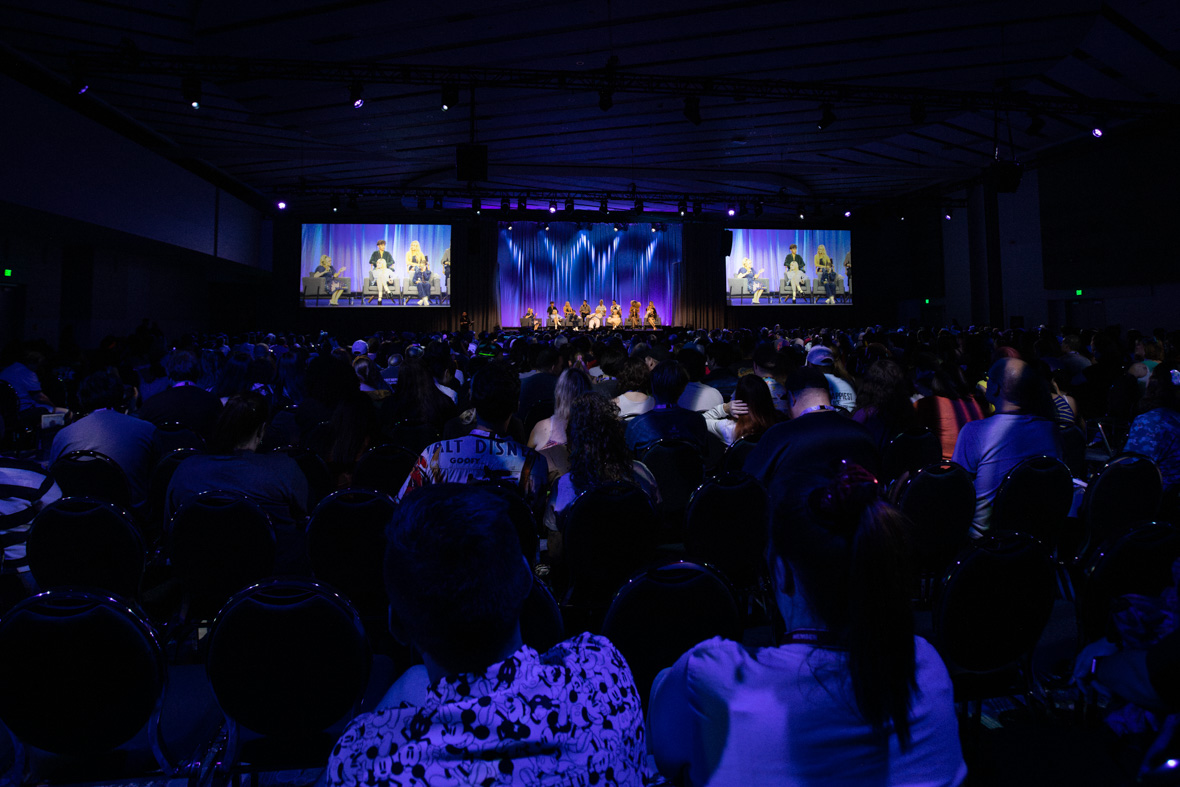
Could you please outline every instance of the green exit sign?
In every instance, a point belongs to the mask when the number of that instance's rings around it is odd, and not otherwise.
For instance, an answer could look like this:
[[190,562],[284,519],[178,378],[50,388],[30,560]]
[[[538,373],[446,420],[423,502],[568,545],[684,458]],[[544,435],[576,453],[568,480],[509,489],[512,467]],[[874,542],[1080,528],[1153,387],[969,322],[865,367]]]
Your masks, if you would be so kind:
[[1083,295],[1083,291],[1082,289],[1079,289],[1075,290],[1075,295],[1077,296],[1081,296]]
[[925,299],[925,304],[928,305],[930,304],[930,299],[928,298]]
[[11,277],[12,275],[12,270],[10,269],[4,269],[4,276],[7,277]]

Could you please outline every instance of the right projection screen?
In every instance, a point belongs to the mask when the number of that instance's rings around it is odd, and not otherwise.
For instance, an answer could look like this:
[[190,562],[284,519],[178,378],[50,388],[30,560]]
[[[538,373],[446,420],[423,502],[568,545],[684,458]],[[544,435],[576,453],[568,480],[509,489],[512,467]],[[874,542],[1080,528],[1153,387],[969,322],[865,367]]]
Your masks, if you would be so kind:
[[727,302],[734,306],[751,306],[775,304],[852,304],[851,232],[846,230],[795,229],[790,230],[733,228],[731,250],[725,261]]

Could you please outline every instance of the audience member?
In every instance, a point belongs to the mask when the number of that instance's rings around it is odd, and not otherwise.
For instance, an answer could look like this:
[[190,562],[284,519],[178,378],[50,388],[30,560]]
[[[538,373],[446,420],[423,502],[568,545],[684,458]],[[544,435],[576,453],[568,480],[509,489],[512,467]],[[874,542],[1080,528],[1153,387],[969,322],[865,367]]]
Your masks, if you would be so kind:
[[676,353],[676,359],[688,374],[688,382],[678,402],[679,406],[685,409],[703,413],[723,404],[726,400],[719,390],[702,382],[707,372],[705,356],[699,351],[691,348],[685,348]]
[[832,350],[823,345],[813,346],[806,356],[806,365],[819,369],[827,379],[829,384],[832,403],[850,413],[857,409],[857,394],[851,382],[836,372],[835,357]]
[[[943,459],[948,461],[952,458],[959,433],[965,424],[984,418],[985,414],[975,392],[969,391],[965,381],[956,380],[946,369],[940,368],[931,373],[927,381],[928,395],[922,397],[914,405],[919,424],[927,428],[939,438]],[[952,369],[955,374],[961,375],[958,369]]]
[[322,455],[337,488],[344,488],[352,485],[352,477],[357,463],[364,453],[378,443],[379,435],[377,413],[369,397],[362,390],[348,394],[339,404],[328,424],[326,445]]
[[[35,585],[26,560],[26,539],[33,520],[41,510],[62,497],[61,489],[47,471],[35,462],[0,456],[0,548],[2,555],[0,562],[0,605],[33,592]],[[4,435],[4,427],[0,422],[0,441]],[[19,589],[12,584],[19,579]]]
[[555,400],[555,391],[561,367],[561,358],[557,351],[547,345],[541,347],[537,352],[532,372],[521,375],[519,405],[516,411],[518,417],[523,421],[527,419],[529,412],[534,406],[547,401],[551,402]]
[[770,342],[764,342],[755,348],[752,357],[752,371],[766,382],[777,410],[785,414],[789,411],[790,407],[785,395],[783,384],[786,374],[786,365],[781,355]]
[[651,396],[651,373],[644,359],[629,357],[623,361],[616,388],[621,392],[614,400],[621,417],[626,420],[650,411],[655,407],[655,401]]
[[1165,488],[1180,483],[1180,370],[1171,369],[1171,365],[1158,364],[1153,370],[1142,406],[1143,413],[1133,420],[1124,450],[1145,455],[1155,462],[1160,471]]
[[422,654],[423,664],[406,671],[373,711],[351,721],[327,762],[326,784],[359,786],[403,780],[420,784],[608,784],[638,787],[645,782],[645,739],[641,702],[626,663],[611,643],[598,635],[582,634],[540,655],[521,641],[520,615],[532,582],[505,503],[490,491],[445,484],[408,496],[388,529],[385,574],[394,633]]
[[138,417],[157,426],[169,422],[180,423],[206,440],[210,438],[222,405],[217,396],[199,387],[197,383],[201,375],[201,369],[197,359],[190,351],[176,350],[166,359],[165,366],[171,386],[148,398],[137,412]]
[[670,360],[659,363],[651,373],[651,383],[654,402],[652,409],[633,418],[627,426],[625,437],[629,449],[639,455],[660,440],[680,440],[689,443],[698,449],[703,457],[708,449],[708,430],[704,417],[699,413],[681,407],[678,403],[688,382],[688,374],[678,361]]
[[[40,414],[52,412],[55,408],[54,404],[42,390],[41,383],[37,375],[28,364],[37,365],[39,357],[36,353],[28,351],[18,342],[11,342],[5,347],[0,374],[0,380],[11,385],[18,398],[21,424],[34,426],[40,424]],[[9,424],[8,428],[15,429],[18,424]]]
[[861,468],[850,467],[830,486],[810,493],[802,489],[773,517],[770,551],[776,601],[788,632],[779,647],[750,650],[737,643],[716,638],[697,645],[656,677],[651,694],[649,747],[663,775],[689,785],[723,784],[799,785],[816,783],[958,785],[967,774],[959,743],[952,684],[938,652],[915,634],[909,605],[905,517],[878,499],[875,478]]
[[903,369],[896,361],[886,358],[874,361],[865,372],[853,419],[862,424],[873,434],[878,446],[882,451],[898,433],[914,428],[918,423],[918,417],[911,396],[912,386]]
[[555,404],[554,415],[537,423],[529,438],[528,447],[535,449],[545,457],[549,466],[550,481],[554,480],[569,469],[567,429],[571,404],[576,397],[591,390],[593,385],[587,372],[580,366],[574,366],[562,372],[555,390]]
[[1018,464],[1028,458],[1045,455],[1060,459],[1062,455],[1060,438],[1053,418],[1053,406],[1046,383],[1032,366],[1016,358],[1001,358],[989,368],[986,396],[995,409],[995,415],[965,424],[959,433],[952,459],[973,475],[976,494],[976,511],[972,528],[972,537],[982,537],[990,525],[991,503],[1006,475]]
[[132,504],[138,506],[144,501],[156,460],[155,443],[156,427],[148,422],[125,414],[127,403],[134,400],[115,368],[108,368],[91,375],[84,380],[79,390],[79,398],[83,410],[87,415],[60,430],[53,440],[49,458],[51,464],[70,452],[82,450],[96,451],[112,459],[123,471],[129,483]]
[[756,374],[748,374],[741,377],[730,401],[717,406],[705,413],[707,429],[727,445],[731,445],[741,439],[756,441],[772,426],[780,421],[780,414],[775,408],[766,382]]

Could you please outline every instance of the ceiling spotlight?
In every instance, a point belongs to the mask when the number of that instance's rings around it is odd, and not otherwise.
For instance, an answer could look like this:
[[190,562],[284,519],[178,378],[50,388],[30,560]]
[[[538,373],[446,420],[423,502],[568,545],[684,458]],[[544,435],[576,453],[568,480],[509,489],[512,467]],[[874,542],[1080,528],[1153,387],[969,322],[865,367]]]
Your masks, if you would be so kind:
[[947,208],[944,213],[944,220],[948,221],[952,220],[953,212],[953,208]]
[[925,104],[919,101],[920,102],[915,102],[910,105],[910,115],[911,121],[915,124],[924,124],[927,119],[927,110]]
[[843,214],[845,218],[850,218],[852,214],[851,210],[845,210]]
[[507,225],[507,229],[510,231],[513,230],[513,225],[510,221]]
[[620,223],[614,223],[613,226],[613,230],[616,232],[620,231],[621,227]]
[[575,207],[573,198],[567,197],[564,204],[565,211],[569,212],[573,211]]
[[700,113],[700,99],[696,96],[689,96],[684,98],[684,107],[683,111],[684,117],[694,125],[698,126],[703,122]]
[[364,105],[363,90],[362,84],[358,81],[354,81],[349,87],[350,99],[354,108],[359,109]]
[[732,205],[730,205],[727,210],[727,215],[733,217],[736,213],[736,208]]
[[655,233],[657,230],[657,225],[653,223],[650,227],[650,232]]
[[442,210],[443,206],[443,202],[442,197],[436,196],[433,201],[433,206],[434,210]]
[[545,231],[549,231],[550,230],[550,226],[548,222],[545,222],[543,227]]
[[686,215],[687,211],[687,203],[684,199],[678,202],[678,214],[682,217]]
[[76,94],[81,95],[85,93],[89,90],[89,83],[85,76],[79,71],[75,71],[71,81],[71,85]]
[[276,205],[279,210],[285,210],[288,204],[284,201],[279,201]]
[[517,205],[517,209],[520,211],[527,211],[528,207],[527,197],[522,196],[518,198]]
[[748,206],[746,202],[739,202],[739,215],[743,215],[743,216],[748,214]]
[[1100,126],[1096,125],[1091,129],[1092,136],[1096,138],[1101,138],[1103,135],[1103,130]]
[[473,210],[476,214],[481,214],[481,200],[477,197],[473,197],[471,201],[471,206]]
[[1045,124],[1043,118],[1039,115],[1034,114],[1030,116],[1030,121],[1025,133],[1029,136],[1037,137],[1041,136]]
[[634,210],[639,213],[642,213],[644,210],[644,201],[641,199],[636,199],[634,203]]
[[798,219],[801,220],[805,220],[805,212],[802,206],[800,206],[798,212]]
[[613,107],[613,95],[611,91],[607,90],[601,90],[599,94],[599,100],[598,105],[602,111],[607,111]]
[[199,108],[202,96],[201,80],[195,75],[185,76],[182,80],[182,94],[185,102],[195,109]]
[[332,194],[330,197],[330,207],[332,212],[338,212],[340,205],[341,200],[339,194]]
[[754,205],[754,216],[761,216],[763,212],[763,204],[761,200],[757,200]]
[[605,197],[599,201],[599,211],[602,213],[608,213],[608,201]]
[[458,88],[454,86],[444,86],[442,89],[441,106],[441,110],[446,111],[458,104]]
[[693,202],[693,211],[694,215],[698,215],[702,212],[703,208],[703,204],[699,201]]
[[557,202],[554,200],[550,200],[548,209],[550,214],[556,213],[557,209]]
[[506,211],[510,210],[511,200],[507,197],[501,197],[500,202],[500,211]]
[[825,129],[837,120],[831,104],[826,103],[821,106],[821,117],[817,124],[817,128],[821,130]]

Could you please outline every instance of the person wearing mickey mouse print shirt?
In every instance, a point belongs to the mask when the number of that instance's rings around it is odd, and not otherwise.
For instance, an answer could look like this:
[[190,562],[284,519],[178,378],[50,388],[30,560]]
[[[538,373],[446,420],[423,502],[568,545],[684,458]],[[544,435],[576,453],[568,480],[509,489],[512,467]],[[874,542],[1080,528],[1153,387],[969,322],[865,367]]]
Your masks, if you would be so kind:
[[362,714],[350,722],[331,753],[324,778],[327,785],[548,785],[642,785],[652,778],[645,761],[646,739],[641,702],[625,660],[607,639],[591,634],[580,635],[541,654],[522,642],[519,617],[533,580],[520,548],[505,500],[487,489],[457,484],[437,484],[408,495],[388,529],[385,571],[392,633],[421,652],[424,663],[405,672],[371,713]]

